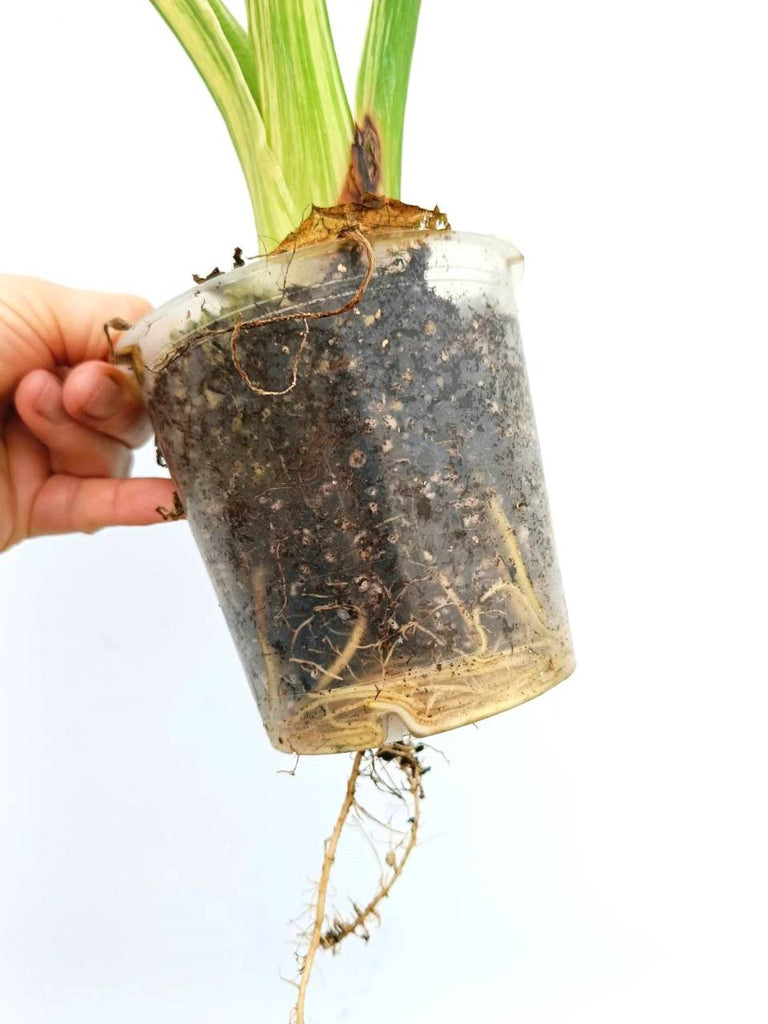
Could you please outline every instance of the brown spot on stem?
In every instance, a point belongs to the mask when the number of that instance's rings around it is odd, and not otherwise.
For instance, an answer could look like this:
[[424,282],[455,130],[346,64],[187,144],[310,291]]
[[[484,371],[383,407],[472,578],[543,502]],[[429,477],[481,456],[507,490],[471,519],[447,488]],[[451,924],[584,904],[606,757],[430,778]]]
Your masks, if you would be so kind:
[[355,132],[350,155],[350,166],[339,199],[339,203],[359,202],[366,193],[378,193],[381,182],[381,150],[379,134],[370,117],[366,115],[363,126],[355,125]]

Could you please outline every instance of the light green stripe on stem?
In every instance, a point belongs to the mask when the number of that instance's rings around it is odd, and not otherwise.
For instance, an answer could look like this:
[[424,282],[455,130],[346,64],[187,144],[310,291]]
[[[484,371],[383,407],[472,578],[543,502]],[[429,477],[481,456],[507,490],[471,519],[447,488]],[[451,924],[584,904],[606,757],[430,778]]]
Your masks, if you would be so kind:
[[259,77],[248,33],[221,0],[208,0],[209,5],[216,16],[229,45],[240,66],[241,70],[259,111],[261,113],[263,99],[260,88]]
[[348,169],[353,132],[353,122],[340,74],[324,0],[247,0],[249,30],[259,75],[262,114],[266,129],[268,143],[281,167],[298,216],[296,223],[308,212],[311,205],[330,206],[338,201]]
[[287,235],[296,225],[296,207],[278,163],[268,144],[265,126],[255,98],[259,91],[255,63],[249,59],[243,43],[244,33],[220,0],[150,0],[177,37],[201,75],[224,117],[245,175],[262,246],[267,249]]

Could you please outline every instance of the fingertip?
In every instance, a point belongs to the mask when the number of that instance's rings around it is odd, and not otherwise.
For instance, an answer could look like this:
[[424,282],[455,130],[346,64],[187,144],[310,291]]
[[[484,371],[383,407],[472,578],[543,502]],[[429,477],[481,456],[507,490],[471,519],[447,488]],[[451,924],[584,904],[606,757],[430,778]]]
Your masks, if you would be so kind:
[[176,508],[176,499],[178,494],[176,485],[172,479],[155,478],[147,488],[146,497],[147,504],[151,510],[148,524],[154,523],[174,521],[174,517],[173,513]]
[[173,509],[175,486],[169,478],[135,478],[123,480],[90,478],[86,479],[65,474],[51,476],[38,494],[30,527],[32,535],[56,534],[74,532],[93,533],[109,526],[141,526],[159,524],[165,518],[160,510]]
[[151,432],[139,390],[133,380],[120,370],[102,361],[90,361],[73,368],[64,385],[64,405],[70,416],[87,426],[114,437],[128,445],[135,446],[145,441]]
[[144,297],[130,294],[126,296],[126,303],[133,309],[136,316],[140,318],[146,315],[155,307]]
[[[92,515],[92,522],[88,532],[110,526],[141,526],[154,525],[168,520],[168,512],[174,508],[175,485],[172,480],[164,478],[133,478],[128,480],[92,481],[94,498],[90,503],[90,507],[84,510],[84,516]],[[97,500],[100,492],[105,496],[102,501]]]
[[36,369],[25,375],[17,386],[14,396],[14,403],[20,417],[34,429],[34,421],[41,416],[53,422],[59,422],[64,411],[61,380],[52,372],[45,369]]
[[72,369],[64,383],[64,403],[69,414],[75,418],[105,418],[116,413],[122,405],[123,385],[121,380],[122,374],[108,363],[98,360],[91,360],[80,364]]
[[51,371],[44,369],[35,369],[25,375],[18,384],[14,396],[14,400],[17,405],[20,403],[34,405],[36,400],[48,386],[54,375]]

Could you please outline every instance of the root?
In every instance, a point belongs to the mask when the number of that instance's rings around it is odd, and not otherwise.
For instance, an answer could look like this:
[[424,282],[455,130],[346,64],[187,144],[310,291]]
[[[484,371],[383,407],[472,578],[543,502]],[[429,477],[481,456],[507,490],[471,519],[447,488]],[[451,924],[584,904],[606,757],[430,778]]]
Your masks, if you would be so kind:
[[[297,998],[292,1017],[293,1024],[305,1024],[305,1009],[306,995],[318,949],[330,949],[335,952],[341,942],[350,935],[357,934],[367,941],[369,937],[368,926],[371,920],[379,918],[378,909],[401,874],[416,844],[420,819],[420,808],[423,795],[421,780],[426,771],[417,755],[424,748],[406,743],[392,743],[384,746],[375,751],[359,752],[355,755],[343,802],[331,835],[325,842],[323,862],[314,908],[313,921],[306,950],[301,961]],[[370,779],[377,789],[404,800],[409,796],[411,803],[408,830],[404,839],[388,852],[385,861],[390,870],[382,879],[376,892],[363,908],[353,903],[354,916],[348,920],[338,917],[326,925],[325,914],[330,876],[343,830],[351,811],[355,809],[360,817],[377,820],[356,801],[356,789],[361,777]],[[387,767],[394,763],[403,773],[405,781],[401,788],[389,778]],[[402,848],[399,858],[395,851]]]
[[119,317],[115,317],[103,324],[103,330],[105,335],[108,351],[108,360],[110,364],[118,366],[128,366],[132,371],[137,382],[141,385],[144,379],[144,363],[140,346],[136,344],[123,348],[118,352],[109,330],[121,332],[131,330],[134,325]]
[[514,529],[504,511],[498,495],[494,494],[489,501],[490,518],[498,530],[507,555],[514,569],[513,584],[517,586],[529,606],[532,615],[543,627],[547,625],[546,615],[538,599],[527,571]]
[[437,571],[435,576],[453,605],[457,608],[469,634],[475,633],[478,641],[478,647],[484,651],[487,646],[487,639],[481,624],[473,618],[466,604],[461,598],[448,577],[443,571]]
[[[309,326],[305,318],[299,315],[304,320],[300,344],[293,358],[291,368],[291,383],[281,390],[271,390],[265,389],[254,383],[243,366],[239,357],[238,348],[238,342],[240,331],[243,326],[252,326],[263,323],[275,323],[275,320],[252,321],[244,323],[241,316],[238,317],[232,329],[230,345],[233,365],[243,381],[254,393],[264,396],[283,396],[292,391],[296,386],[298,378],[298,368],[301,356],[308,340]],[[295,318],[298,314],[287,314],[281,318],[286,320]]]
[[[296,732],[312,728],[309,723],[321,707],[324,717],[337,723],[337,727],[346,733],[359,720],[374,712],[377,716],[391,710],[402,716],[412,729],[424,727],[425,693],[429,689],[439,703],[444,728],[465,724],[472,708],[481,704],[489,715],[487,683],[478,681],[490,676],[490,684],[498,695],[498,710],[513,706],[546,689],[551,683],[542,686],[542,673],[557,674],[565,663],[568,653],[563,639],[556,634],[533,637],[513,650],[490,653],[478,660],[468,656],[443,664],[439,680],[431,670],[387,674],[383,679],[370,677],[344,686],[306,692],[294,719]],[[501,669],[514,677],[519,698],[510,704],[508,686],[495,683],[493,675]]]
[[484,604],[501,592],[509,599],[516,615],[521,623],[525,625],[535,634],[541,635],[556,636],[556,631],[537,616],[532,608],[529,600],[519,586],[515,583],[499,580],[490,587],[479,599],[479,604]]
[[481,609],[475,608],[472,614],[472,619],[479,638],[479,644],[472,656],[478,658],[485,656],[488,649],[488,645],[487,634],[481,622]]
[[326,669],[320,680],[320,686],[326,685],[331,678],[337,679],[341,678],[339,674],[347,668],[367,627],[367,619],[362,609],[356,608],[357,616],[354,626],[344,647],[330,667]]
[[334,673],[329,669],[324,668],[321,664],[309,659],[295,657],[291,657],[289,662],[306,667],[315,672],[321,674],[324,680],[331,679],[338,681],[343,682],[343,677]]
[[[372,247],[366,236],[351,227],[341,234],[353,239],[366,255],[367,261],[366,272],[356,293],[351,299],[336,309],[312,312],[302,311],[272,314],[249,321],[245,321],[239,316],[231,330],[230,349],[233,364],[238,374],[249,389],[255,393],[264,396],[282,396],[288,394],[296,387],[300,359],[308,340],[309,330],[309,321],[344,315],[360,303],[374,273],[375,260]],[[282,390],[267,390],[252,380],[243,366],[240,359],[238,345],[241,330],[292,321],[301,321],[303,325],[300,343],[292,361],[291,370],[291,382]],[[204,333],[210,336],[228,332],[230,327],[214,330],[209,330]]]
[[277,701],[282,668],[280,656],[271,644],[269,637],[269,626],[267,616],[267,598],[264,569],[260,568],[254,570],[251,577],[251,582],[253,601],[253,609],[257,635],[264,662],[264,667],[267,683],[267,694],[270,705]]
[[[321,937],[320,944],[322,948],[335,950],[347,936],[358,933],[367,940],[368,936],[367,924],[374,917],[378,919],[378,907],[387,896],[402,872],[416,844],[419,828],[422,792],[421,779],[425,770],[418,759],[415,749],[409,744],[395,743],[379,749],[371,762],[369,777],[381,788],[382,783],[376,772],[375,758],[396,761],[405,776],[408,790],[412,799],[412,809],[406,843],[399,860],[393,850],[388,851],[386,862],[391,869],[390,876],[383,878],[377,891],[364,908],[359,908],[353,904],[356,916],[347,921],[337,917]],[[369,816],[365,809],[359,808],[363,815]],[[390,792],[396,792],[387,786]],[[403,795],[396,790],[398,796]]]
[[322,868],[315,905],[315,916],[308,947],[301,965],[297,999],[294,1011],[295,1024],[305,1024],[305,1015],[304,1010],[307,990],[316,954],[321,944],[328,886],[331,872],[345,822],[354,803],[355,791],[360,771],[360,767],[364,752],[357,752],[348,781],[344,800],[331,835],[326,841]]
[[124,332],[131,329],[133,325],[122,318],[116,317],[103,324],[103,329],[106,339],[109,355],[109,361],[114,364],[117,360],[117,355],[115,346],[112,338],[110,334],[110,329],[121,332]]

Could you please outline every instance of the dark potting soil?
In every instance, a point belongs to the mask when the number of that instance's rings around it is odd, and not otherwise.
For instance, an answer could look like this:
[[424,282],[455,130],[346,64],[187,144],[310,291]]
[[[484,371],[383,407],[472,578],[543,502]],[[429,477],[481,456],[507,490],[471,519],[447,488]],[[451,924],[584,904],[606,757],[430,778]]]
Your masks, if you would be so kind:
[[[566,630],[539,456],[516,319],[498,309],[477,284],[470,302],[438,294],[426,278],[430,244],[423,240],[380,262],[359,304],[344,314],[310,322],[294,388],[282,396],[259,395],[248,389],[234,370],[229,333],[202,337],[190,344],[151,379],[148,398],[159,445],[173,475],[265,719],[290,716],[291,701],[300,709],[312,692],[329,693],[373,682],[377,693],[427,668],[444,680],[467,661],[531,651],[530,660],[547,655],[552,637]],[[303,324],[293,321],[242,329],[238,339],[240,359],[251,380],[270,391],[287,387]],[[353,297],[365,265],[365,254],[352,246],[329,258],[319,283],[338,282],[329,309]],[[282,305],[301,309],[317,297],[314,290],[287,285]],[[291,749],[290,728],[272,724],[273,743]]]

